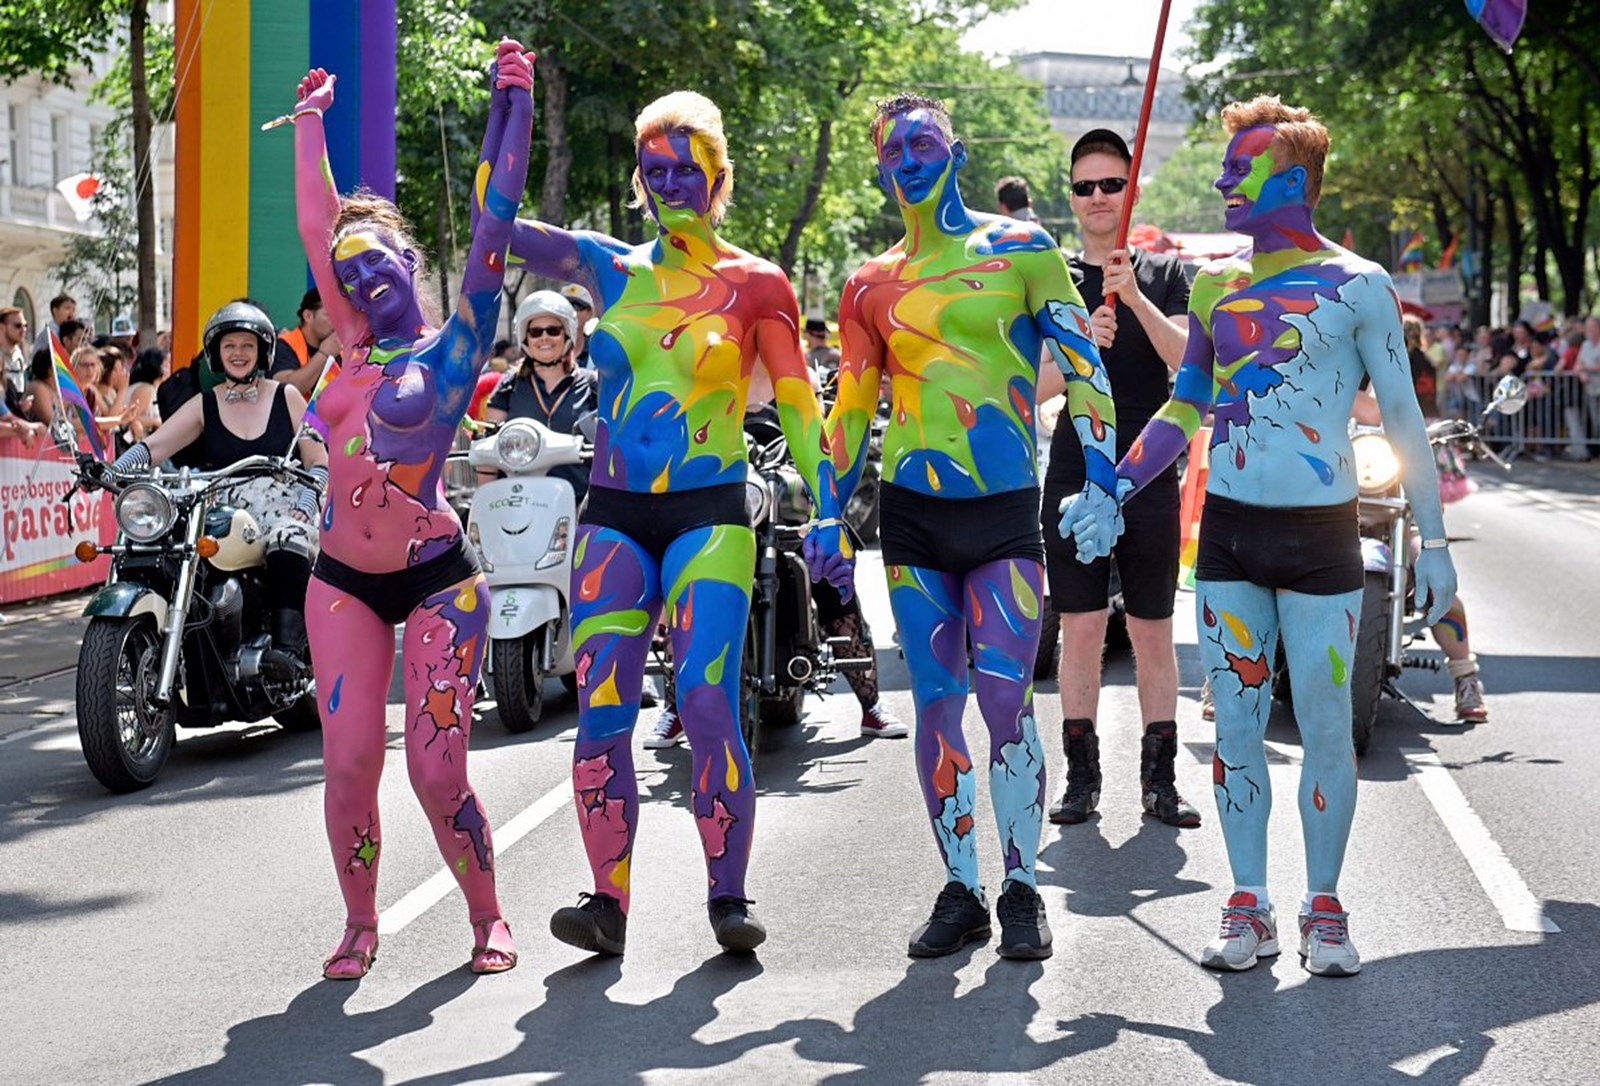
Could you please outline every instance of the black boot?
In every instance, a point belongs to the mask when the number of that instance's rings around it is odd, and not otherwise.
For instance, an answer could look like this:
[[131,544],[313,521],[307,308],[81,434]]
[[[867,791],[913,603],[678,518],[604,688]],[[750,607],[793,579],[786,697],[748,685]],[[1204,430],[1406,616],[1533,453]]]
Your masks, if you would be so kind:
[[291,682],[301,678],[309,671],[308,661],[309,656],[304,615],[302,611],[292,608],[279,608],[274,610],[271,623],[272,646],[261,656],[261,671],[269,678],[283,682]]
[[1160,819],[1165,824],[1182,828],[1194,828],[1202,824],[1199,812],[1180,795],[1175,786],[1176,724],[1170,721],[1152,722],[1146,729],[1141,742],[1141,793],[1145,812]]
[[1067,759],[1067,784],[1063,797],[1049,810],[1049,820],[1056,824],[1076,824],[1084,822],[1097,806],[1101,788],[1101,775],[1097,737],[1092,719],[1067,719],[1063,723],[1063,742]]

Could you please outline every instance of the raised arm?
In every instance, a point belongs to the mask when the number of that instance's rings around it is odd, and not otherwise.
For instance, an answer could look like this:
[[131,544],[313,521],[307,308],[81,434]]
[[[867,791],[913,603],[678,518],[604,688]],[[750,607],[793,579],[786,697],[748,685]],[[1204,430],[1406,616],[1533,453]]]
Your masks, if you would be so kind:
[[[477,217],[455,312],[446,323],[431,351],[441,394],[441,409],[448,412],[464,411],[476,381],[480,362],[492,351],[505,276],[506,256],[520,198],[525,187],[531,132],[531,60],[515,41],[501,40],[494,68],[490,129],[499,128],[502,136],[496,149],[485,146],[486,157],[478,163],[473,199]],[[497,121],[493,115],[504,101],[505,116]]]
[[307,260],[325,309],[343,343],[354,345],[367,333],[366,319],[345,300],[344,293],[333,271],[330,249],[333,227],[340,210],[340,200],[327,156],[322,114],[333,105],[336,77],[319,68],[310,71],[297,87],[297,101],[292,115],[295,135],[295,181],[297,224]]
[[1388,275],[1379,268],[1364,273],[1357,287],[1344,294],[1359,312],[1356,334],[1356,348],[1371,378],[1371,388],[1377,400],[1387,436],[1398,454],[1405,491],[1424,544],[1415,564],[1415,593],[1419,607],[1426,606],[1426,623],[1431,626],[1442,619],[1456,595],[1456,573],[1444,541],[1446,537],[1434,459],[1412,380],[1403,337],[1398,300]]

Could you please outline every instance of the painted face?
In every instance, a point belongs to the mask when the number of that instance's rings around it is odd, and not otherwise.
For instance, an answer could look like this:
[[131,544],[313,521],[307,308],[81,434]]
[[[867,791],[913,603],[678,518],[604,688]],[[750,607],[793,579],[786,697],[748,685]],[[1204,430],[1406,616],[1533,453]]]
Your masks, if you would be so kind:
[[649,196],[650,213],[660,225],[669,225],[672,219],[686,216],[703,217],[709,213],[713,195],[721,188],[722,178],[712,167],[712,156],[704,138],[680,133],[662,133],[650,138],[638,148],[638,166]]
[[882,122],[877,135],[877,147],[880,183],[887,193],[906,205],[917,205],[942,190],[944,180],[965,163],[965,150],[958,140],[953,143],[945,137],[932,114],[921,107],[891,115]]
[[1289,174],[1298,167],[1280,169],[1268,149],[1276,132],[1273,125],[1260,125],[1237,132],[1228,146],[1215,186],[1225,199],[1225,222],[1229,229],[1248,231],[1249,226],[1283,207],[1306,204],[1303,186],[1294,185]]
[[334,271],[350,303],[374,325],[383,325],[404,317],[414,301],[413,264],[406,253],[397,252],[373,231],[355,231],[341,238],[332,254]]
[[231,377],[241,379],[248,376],[256,367],[258,354],[259,342],[254,334],[246,331],[232,331],[224,334],[218,342],[218,353],[226,373]]

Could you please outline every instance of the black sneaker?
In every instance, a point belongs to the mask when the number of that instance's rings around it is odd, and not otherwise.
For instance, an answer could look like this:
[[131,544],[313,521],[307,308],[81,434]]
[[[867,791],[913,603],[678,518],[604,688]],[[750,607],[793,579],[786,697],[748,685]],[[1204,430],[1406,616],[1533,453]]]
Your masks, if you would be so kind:
[[552,935],[559,940],[589,952],[610,955],[624,954],[627,920],[626,914],[621,909],[619,900],[607,894],[580,893],[579,906],[559,908],[551,917],[550,928]]
[[1033,887],[1015,880],[1007,880],[997,903],[996,911],[1001,925],[1001,939],[997,951],[1000,956],[1011,959],[1038,960],[1049,958],[1052,954],[1052,934],[1048,924],[1042,899]]
[[747,899],[731,896],[722,896],[711,899],[708,905],[709,918],[718,942],[727,952],[750,953],[766,939],[768,932],[748,908],[754,903]]
[[1096,808],[1100,795],[1102,781],[1098,753],[1098,738],[1091,721],[1085,718],[1063,721],[1063,743],[1067,757],[1067,784],[1063,796],[1049,809],[1048,818],[1052,824],[1082,824]]
[[911,938],[908,954],[915,958],[944,956],[955,952],[968,942],[987,938],[993,933],[987,905],[979,893],[975,893],[960,882],[950,881],[937,897],[930,920],[918,928]]

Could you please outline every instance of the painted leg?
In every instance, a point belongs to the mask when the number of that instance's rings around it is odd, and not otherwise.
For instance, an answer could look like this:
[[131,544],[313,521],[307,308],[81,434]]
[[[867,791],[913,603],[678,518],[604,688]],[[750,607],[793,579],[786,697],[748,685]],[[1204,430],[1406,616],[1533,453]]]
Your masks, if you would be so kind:
[[662,565],[663,596],[671,633],[681,719],[692,751],[691,804],[707,862],[708,898],[745,898],[745,883],[752,843],[756,796],[749,755],[744,743],[739,718],[741,665],[755,564],[754,533],[746,527],[719,525],[687,532],[669,546]]
[[1271,807],[1271,789],[1265,757],[1264,733],[1270,711],[1272,666],[1279,624],[1275,592],[1249,583],[1204,581],[1197,584],[1200,655],[1214,693],[1216,737],[1213,765],[1214,790],[1235,886],[1265,887],[1267,870],[1267,825]]
[[975,893],[980,892],[974,830],[975,786],[972,763],[961,727],[968,689],[967,674],[966,624],[961,605],[961,579],[949,574],[910,566],[890,566],[886,569],[891,604],[910,676],[916,716],[916,755],[919,780],[949,881],[959,882]]
[[1034,717],[1031,673],[1040,635],[1043,568],[1037,561],[1007,559],[983,565],[966,576],[964,583],[968,631],[973,647],[975,681],[978,704],[990,734],[990,787],[1004,863],[1005,879],[1036,887],[1035,868],[1046,793],[1046,764]]
[[1349,675],[1361,605],[1360,591],[1333,596],[1318,596],[1287,592],[1278,594],[1284,645],[1293,688],[1295,716],[1302,740],[1303,762],[1299,786],[1299,804],[1306,847],[1307,885],[1311,893],[1335,895],[1356,803],[1356,766],[1351,729],[1351,697]]
[[376,886],[382,839],[377,799],[385,752],[385,701],[394,659],[394,630],[361,602],[313,577],[307,592],[307,624],[313,663],[320,678],[318,685],[325,768],[324,811],[326,828],[347,918],[347,934],[323,969],[330,978],[357,978],[365,973],[377,946]]
[[629,908],[631,855],[639,803],[630,738],[638,715],[644,665],[660,606],[660,583],[655,561],[628,538],[610,529],[583,526],[576,545],[572,615],[574,653],[579,694],[579,721],[574,753],[573,785],[580,828],[594,879],[594,893],[615,898],[624,916]]

